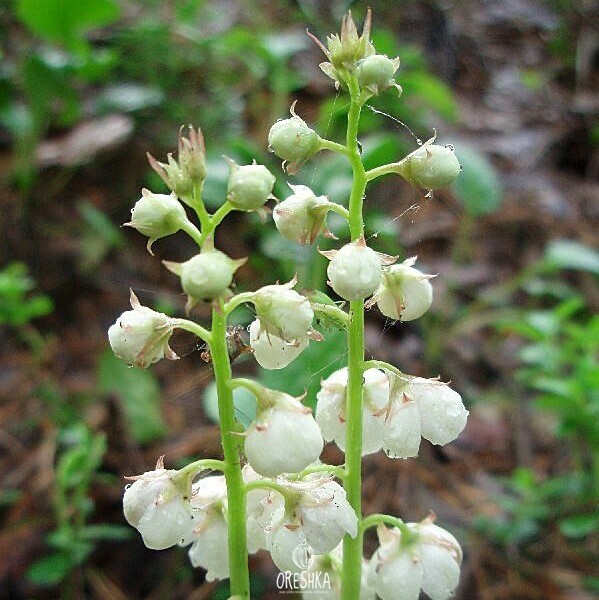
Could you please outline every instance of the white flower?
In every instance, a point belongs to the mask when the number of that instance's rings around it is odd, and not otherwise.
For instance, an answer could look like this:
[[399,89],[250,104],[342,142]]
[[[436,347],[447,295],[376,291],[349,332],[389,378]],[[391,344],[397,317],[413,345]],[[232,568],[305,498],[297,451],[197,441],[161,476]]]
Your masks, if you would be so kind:
[[169,346],[169,341],[174,329],[171,319],[166,315],[141,305],[132,290],[130,296],[130,302],[133,310],[124,312],[108,330],[108,336],[111,347],[115,355],[129,364],[144,368],[159,361],[164,357],[175,361],[178,357]]
[[309,567],[314,554],[325,554],[333,550],[341,541],[346,532],[354,538],[357,534],[357,518],[353,509],[346,499],[345,492],[341,486],[327,477],[309,479],[289,486],[291,490],[295,489],[299,493],[294,501],[287,500],[287,504],[276,511],[266,536],[268,547],[274,562],[281,571],[301,572]]
[[383,447],[388,456],[395,458],[406,458],[417,456],[421,437],[437,445],[444,445],[456,439],[465,427],[468,413],[463,404],[460,395],[444,383],[436,380],[414,377],[401,378],[391,373],[391,383],[390,400],[384,426]]
[[421,438],[421,420],[417,404],[404,395],[402,400],[396,400],[390,404],[389,411],[384,428],[383,447],[386,454],[393,458],[406,458],[418,456]]
[[123,499],[123,507],[126,520],[139,531],[146,546],[151,549],[160,550],[176,545],[183,539],[188,536],[194,525],[189,499],[190,491],[185,489],[186,485],[185,479],[179,476],[177,470],[168,470],[163,467],[162,459],[159,459],[155,470],[147,472],[142,475],[130,478],[135,480],[133,484],[127,487]]
[[[275,513],[283,504],[283,499],[281,495],[268,489],[255,489],[249,491],[246,496],[247,532],[248,553],[254,553],[261,549],[267,549],[266,534]],[[264,479],[250,467],[252,466],[246,464],[242,470],[243,479],[245,483]]]
[[[320,427],[325,440],[330,441],[334,440],[341,450],[345,450],[346,428],[346,395],[348,376],[346,367],[335,372],[321,383],[321,389],[317,394],[316,420]],[[387,375],[379,369],[369,369],[364,372],[363,406],[362,454],[366,455],[381,450],[385,420],[385,408],[389,400],[389,381]]]
[[[341,543],[331,553],[324,555],[317,555],[307,571],[315,574],[314,585],[308,585],[302,592],[302,598],[305,600],[340,600],[341,596],[342,563],[343,549],[343,543]],[[368,567],[369,563],[366,559],[362,559],[360,600],[375,600],[376,596],[374,588],[370,584],[368,578]],[[325,584],[324,574],[328,576],[327,581],[328,585]],[[308,576],[306,581],[311,582]]]
[[273,218],[278,231],[286,238],[302,245],[311,244],[323,227],[327,213],[332,204],[325,196],[316,196],[312,190],[306,186],[289,184],[293,194],[277,205],[273,211]]
[[414,378],[410,383],[409,395],[418,406],[421,421],[422,437],[436,445],[444,445],[456,439],[466,426],[468,413],[463,404],[460,395],[446,384],[439,381],[421,378]]
[[191,500],[191,506],[193,510],[194,526],[193,531],[180,542],[183,546],[191,544],[188,554],[193,567],[201,567],[207,570],[206,579],[210,581],[224,579],[229,577],[228,534],[228,528],[225,516],[226,512],[226,496],[227,490],[224,476],[208,476],[201,479],[193,485],[193,494]]
[[252,301],[255,306],[258,318],[264,331],[277,337],[288,343],[294,343],[305,338],[310,332],[314,314],[308,299],[291,289],[295,284],[295,279],[283,285],[271,285],[262,287],[254,293]]
[[287,342],[273,334],[270,334],[262,327],[259,319],[255,319],[251,324],[249,329],[250,339],[250,344],[257,362],[265,369],[280,369],[285,367],[298,357],[308,345],[309,341],[307,336],[298,339],[292,343]]
[[273,477],[283,473],[297,473],[315,461],[320,455],[324,444],[321,432],[309,409],[296,399],[284,393],[265,389],[265,395],[271,396],[270,406],[261,411],[246,432],[244,450],[249,463],[256,472],[267,477]]
[[362,238],[356,242],[348,243],[336,252],[329,252],[324,255],[332,255],[331,261],[327,269],[329,284],[338,295],[346,300],[356,300],[365,298],[375,293],[381,281],[382,265],[381,257],[373,250],[367,246]]
[[424,274],[412,267],[417,257],[412,257],[400,264],[383,269],[381,283],[374,296],[367,304],[369,308],[376,302],[381,313],[392,319],[404,321],[409,321],[419,318],[430,308],[433,298],[433,291],[429,280],[434,276]]
[[383,600],[418,600],[421,588],[432,600],[446,600],[453,595],[459,582],[460,567],[462,559],[462,553],[458,542],[451,534],[432,523],[432,518],[428,517],[420,523],[408,523],[407,527],[412,537],[404,542],[400,529],[388,529],[382,526],[378,529],[380,545],[370,561],[369,580],[376,590],[377,595]]

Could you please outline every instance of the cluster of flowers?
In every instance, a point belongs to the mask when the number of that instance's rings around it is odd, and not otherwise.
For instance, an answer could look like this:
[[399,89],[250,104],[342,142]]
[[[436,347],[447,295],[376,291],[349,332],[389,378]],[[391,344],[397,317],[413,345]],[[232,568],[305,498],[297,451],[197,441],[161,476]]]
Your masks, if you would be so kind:
[[[334,442],[344,451],[347,444],[346,403],[348,369],[340,369],[321,382],[315,417],[300,399],[245,379],[228,380],[229,387],[246,387],[257,397],[257,416],[244,433],[242,447],[247,462],[242,471],[246,500],[247,552],[268,551],[281,572],[319,571],[329,573],[332,587],[328,594],[311,589],[310,599],[340,597],[342,538],[358,536],[361,525],[342,488],[334,479],[335,468],[318,463],[325,442]],[[182,230],[195,240],[202,250],[184,262],[162,261],[166,268],[179,277],[190,310],[200,302],[212,302],[221,311],[227,301],[252,303],[256,317],[249,327],[249,343],[257,363],[268,370],[285,368],[322,335],[313,329],[314,314],[324,307],[294,290],[295,281],[263,287],[236,300],[231,289],[236,271],[247,259],[234,259],[213,247],[212,233],[229,210],[266,212],[264,206],[273,196],[275,178],[266,167],[255,163],[241,166],[229,160],[230,172],[225,203],[213,216],[207,213],[198,195],[206,177],[205,145],[201,132],[190,127],[189,137],[180,136],[177,161],[170,154],[164,164],[149,155],[150,163],[173,193],[168,195],[143,190],[128,224],[147,237],[150,254],[154,241]],[[229,577],[227,484],[223,475],[196,476],[205,468],[193,463],[180,471],[165,469],[161,458],[155,469],[133,478],[124,495],[124,512],[129,523],[138,529],[147,547],[161,550],[175,545],[188,546],[191,563],[206,569],[208,581]],[[423,437],[438,446],[452,442],[464,428],[468,414],[458,393],[441,381],[406,375],[387,364],[373,361],[363,375],[363,456],[383,449],[390,458],[416,457]],[[447,600],[458,585],[461,550],[456,539],[428,518],[420,522],[379,527],[379,548],[363,565],[361,598],[417,599],[421,589],[434,600]],[[323,254],[328,260],[328,284],[342,300],[365,300],[368,308],[375,306],[388,318],[404,321],[416,320],[430,308],[433,298],[431,276],[415,269],[415,257],[402,261],[369,248],[363,237]],[[344,20],[341,35],[329,37],[326,47],[318,42],[328,59],[320,68],[341,87],[356,81],[363,100],[393,86],[402,93],[394,78],[400,60],[377,54],[370,40],[370,16],[360,37],[350,16]],[[189,328],[191,321],[173,318],[142,305],[131,291],[131,306],[107,332],[113,352],[130,365],[146,368],[164,358],[178,359],[169,344],[175,328]],[[329,211],[349,219],[348,209],[302,185],[290,185],[291,194],[273,207],[273,220],[280,234],[299,245],[313,244],[318,235],[330,235],[325,224]],[[348,149],[320,137],[296,112],[293,104],[290,117],[274,123],[268,135],[269,149],[282,159],[287,173],[294,173],[315,154],[325,149]],[[385,166],[385,173],[395,173],[424,190],[442,187],[453,181],[461,169],[451,147],[436,146],[433,138],[397,163]],[[188,218],[186,206],[198,213],[201,230]],[[207,332],[198,326],[191,331]]]
[[[346,533],[354,538],[358,533],[358,521],[355,513],[347,501],[343,488],[327,473],[318,473],[292,478],[280,475],[275,478],[263,478],[247,464],[242,471],[245,484],[263,483],[264,489],[254,487],[247,494],[247,531],[248,553],[254,553],[262,549],[269,551],[274,562],[282,572],[298,573],[309,570],[329,573],[329,586],[328,590],[306,590],[310,598],[321,592],[324,598],[337,597],[340,586],[340,567],[342,540]],[[205,476],[192,483],[193,473],[187,468],[180,471],[165,469],[161,457],[154,470],[131,478],[135,482],[127,487],[124,497],[124,511],[127,521],[140,532],[146,547],[159,550],[177,545],[187,547],[192,566],[206,568],[208,581],[227,578],[229,574],[227,543],[227,492],[224,476],[216,475]],[[364,560],[361,599],[375,599],[375,594],[384,600],[417,599],[421,589],[434,600],[442,600],[449,597],[457,587],[462,556],[460,546],[453,536],[433,523],[430,517],[421,522],[405,524],[402,529],[379,526],[379,546],[370,561]]]

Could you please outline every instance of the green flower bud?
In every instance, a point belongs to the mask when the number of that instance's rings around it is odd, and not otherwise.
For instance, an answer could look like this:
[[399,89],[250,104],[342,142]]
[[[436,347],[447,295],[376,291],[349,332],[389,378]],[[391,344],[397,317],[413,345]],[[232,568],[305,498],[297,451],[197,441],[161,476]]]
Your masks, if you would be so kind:
[[227,295],[235,272],[238,268],[246,262],[247,258],[236,260],[232,259],[222,252],[214,249],[208,249],[182,263],[163,261],[165,267],[180,277],[182,290],[188,295],[187,309],[190,309],[201,300],[213,300]]
[[290,240],[303,245],[311,244],[323,227],[326,215],[332,203],[324,196],[316,196],[312,190],[306,186],[288,184],[294,193],[277,205],[273,211],[273,218],[278,231],[285,237]]
[[185,225],[190,224],[184,208],[177,199],[175,194],[168,195],[160,194],[155,194],[146,189],[142,189],[142,199],[137,201],[132,211],[132,220],[124,225],[137,229],[141,233],[149,238],[147,245],[148,251],[152,254],[151,246],[157,239],[171,235],[177,232]]
[[180,130],[178,149],[178,162],[173,158],[171,152],[167,156],[167,163],[162,163],[156,160],[151,154],[147,154],[148,160],[151,166],[166,184],[179,198],[186,199],[190,198],[193,193],[194,186],[201,186],[206,177],[205,144],[201,129],[195,131],[193,127],[189,125],[189,138],[185,138]]
[[235,209],[245,211],[252,211],[261,208],[272,196],[272,192],[275,181],[275,178],[265,166],[257,164],[246,165],[240,166],[230,160],[231,172],[229,178],[227,192],[227,199]]
[[169,346],[169,341],[174,329],[171,319],[166,315],[141,305],[135,294],[131,290],[130,301],[133,310],[124,312],[114,324],[108,330],[109,343],[115,355],[130,365],[135,365],[144,369],[165,357],[170,360],[177,360],[177,356]]
[[253,296],[253,301],[262,330],[288,343],[293,343],[304,338],[311,333],[311,328],[314,315],[312,308],[308,299],[291,289],[297,281],[293,280],[286,284],[265,286],[256,291]]
[[458,176],[461,170],[461,166],[455,154],[452,146],[442,146],[427,142],[398,163],[397,172],[410,183],[420,188],[432,190],[450,185]]
[[394,79],[394,75],[398,68],[400,62],[398,58],[391,59],[385,55],[375,55],[368,56],[359,62],[356,69],[356,73],[360,86],[367,89],[375,94],[392,86],[398,87]]
[[287,119],[277,121],[271,128],[268,137],[269,149],[285,161],[290,161],[286,168],[287,172],[294,174],[298,171],[299,166],[320,150],[320,139],[317,133],[307,125],[305,121],[294,113],[295,102],[290,110],[292,116]]
[[380,285],[383,257],[372,249],[366,246],[364,239],[360,238],[357,242],[348,243],[337,251],[325,251],[320,253],[331,259],[327,272],[329,284],[338,295],[346,300],[356,300],[365,298],[373,294]]

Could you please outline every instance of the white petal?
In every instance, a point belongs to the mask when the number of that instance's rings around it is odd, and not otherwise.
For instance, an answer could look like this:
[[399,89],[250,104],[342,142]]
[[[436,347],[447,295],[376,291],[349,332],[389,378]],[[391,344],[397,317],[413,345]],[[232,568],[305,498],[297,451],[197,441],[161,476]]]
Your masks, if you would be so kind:
[[138,523],[137,528],[142,536],[145,545],[150,549],[159,550],[168,548],[177,544],[189,535],[194,523],[188,502],[180,498],[176,498],[167,502],[155,504],[146,511]]
[[411,557],[408,552],[400,551],[393,559],[384,561],[380,560],[377,552],[371,559],[369,573],[369,580],[376,590],[377,595],[383,600],[418,600],[422,583],[423,575],[422,565]]
[[423,582],[422,587],[424,592],[433,600],[446,600],[454,594],[459,582],[460,568],[453,554],[441,545],[432,544],[420,544],[419,548],[423,571]]
[[257,505],[255,503],[256,497],[251,495],[257,493],[262,494],[262,490],[253,490],[248,495],[247,528],[247,534],[248,552],[254,553],[261,549],[267,549],[267,533],[276,514],[283,506],[283,502],[282,498],[278,493],[272,492],[266,492]]
[[314,552],[307,542],[305,536],[301,527],[290,528],[285,526],[285,522],[281,522],[278,526],[272,528],[267,535],[268,548],[274,563],[282,572],[289,571],[293,573],[299,573],[307,569],[313,559]]
[[263,422],[259,424],[253,423],[248,429],[246,435],[244,449],[248,461],[254,470],[264,476],[273,477],[283,473],[298,473],[319,458],[324,444],[321,432],[313,416],[309,414],[295,410],[287,410],[280,408],[272,408],[265,414]]
[[419,411],[416,403],[412,401],[404,402],[397,398],[392,404],[388,418],[385,424],[383,445],[385,453],[392,458],[407,458],[417,456],[420,444],[421,436],[421,424]]
[[468,412],[464,407],[460,395],[445,384],[439,382],[416,378],[411,384],[411,394],[419,409],[422,428],[422,436],[433,444],[444,445],[456,439],[463,430],[467,421]]
[[299,511],[304,532],[308,543],[317,554],[325,554],[333,550],[341,541],[347,532],[354,538],[357,534],[357,518],[353,509],[347,500],[345,490],[333,480],[320,486],[306,495],[306,501],[300,502]]
[[229,577],[229,568],[228,547],[227,543],[228,531],[227,525],[222,517],[214,517],[201,531],[189,551],[189,557],[191,562],[194,567],[201,567],[207,570],[206,579],[209,581],[224,579]]
[[299,356],[308,345],[309,341],[307,336],[297,339],[295,343],[290,344],[273,334],[269,334],[262,328],[258,318],[251,323],[249,331],[250,335],[250,346],[252,347],[255,359],[263,368],[272,370],[284,368]]

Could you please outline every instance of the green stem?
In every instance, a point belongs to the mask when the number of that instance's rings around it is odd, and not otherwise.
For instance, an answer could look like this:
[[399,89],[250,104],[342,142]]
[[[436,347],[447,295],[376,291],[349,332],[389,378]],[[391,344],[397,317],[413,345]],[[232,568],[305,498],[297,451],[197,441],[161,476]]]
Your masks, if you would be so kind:
[[[364,300],[350,301],[349,324],[347,333],[348,346],[347,426],[346,461],[344,485],[348,500],[360,520],[362,515],[361,505],[362,483],[361,467],[362,457],[362,395],[364,364]],[[358,83],[352,75],[348,80],[351,99],[348,115],[347,140],[348,155],[353,173],[353,181],[349,204],[349,223],[352,242],[363,236],[363,199],[367,181],[358,146],[358,132],[360,115],[362,107]],[[362,549],[362,539],[359,535],[355,539],[348,535],[344,537],[343,554],[342,600],[359,600],[361,584]]]
[[193,322],[193,321],[181,318],[171,319],[173,326],[190,332],[194,334],[201,339],[207,343],[210,343],[211,339],[211,333],[206,329],[197,323]]
[[369,528],[377,526],[382,523],[384,523],[400,529],[402,533],[409,532],[404,522],[399,518],[384,514],[372,514],[362,519],[359,525],[359,531],[360,535],[363,535],[365,531]]
[[329,210],[338,214],[347,220],[349,220],[349,211],[343,206],[339,204],[335,203],[331,203],[330,207],[329,205]]
[[330,317],[335,320],[339,321],[343,323],[346,328],[349,323],[349,317],[347,313],[341,309],[336,306],[332,305],[317,303],[311,303],[312,308],[317,315],[320,314]]
[[321,150],[328,150],[342,154],[348,156],[350,155],[350,150],[345,146],[341,144],[326,139],[320,138],[320,146]]
[[203,224],[200,242],[201,246],[207,238],[213,233],[216,228],[229,213],[235,209],[233,207],[228,200],[223,203],[212,216],[209,216],[205,224]]
[[209,224],[210,218],[202,199],[202,185],[196,184],[193,188],[192,197],[189,203],[196,213],[200,222],[202,233]]
[[397,376],[398,378],[407,382],[411,379],[396,367],[384,361],[376,360],[369,360],[364,363],[364,368],[368,369],[372,368],[385,370],[390,372]]
[[228,506],[228,543],[230,574],[230,585],[231,595],[246,599],[250,599],[246,530],[246,506],[244,484],[241,471],[240,450],[241,438],[237,435],[238,425],[235,419],[232,389],[230,385],[232,374],[226,339],[227,320],[222,301],[219,306],[212,309],[212,330],[210,348],[218,397],[218,403],[224,461],[223,471],[226,478]]
[[202,235],[200,231],[192,222],[182,223],[181,229],[186,233],[201,247],[202,241]]
[[226,315],[230,314],[233,310],[242,304],[252,302],[254,297],[254,292],[244,292],[234,296],[234,297],[225,304],[223,310]]
[[365,172],[366,180],[371,181],[374,179],[387,174],[398,173],[402,162],[401,160],[400,162],[383,165],[369,170]]

